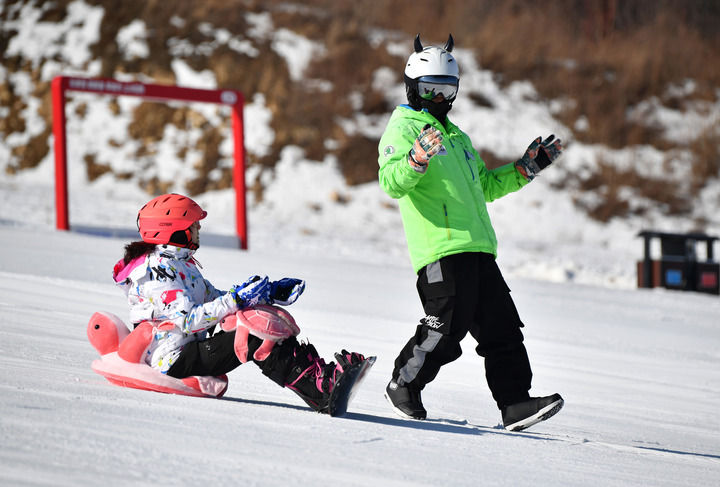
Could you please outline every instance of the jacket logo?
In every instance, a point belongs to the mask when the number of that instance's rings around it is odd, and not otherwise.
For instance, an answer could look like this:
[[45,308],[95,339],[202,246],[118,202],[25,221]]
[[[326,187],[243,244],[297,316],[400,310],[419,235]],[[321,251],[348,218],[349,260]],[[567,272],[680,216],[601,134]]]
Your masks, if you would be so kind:
[[395,150],[394,146],[390,145],[389,145],[385,147],[383,151],[384,156],[387,157],[391,155],[395,152]]
[[175,280],[177,276],[174,270],[170,269],[160,266],[156,267],[150,267],[156,273],[156,279],[160,281],[171,280]]

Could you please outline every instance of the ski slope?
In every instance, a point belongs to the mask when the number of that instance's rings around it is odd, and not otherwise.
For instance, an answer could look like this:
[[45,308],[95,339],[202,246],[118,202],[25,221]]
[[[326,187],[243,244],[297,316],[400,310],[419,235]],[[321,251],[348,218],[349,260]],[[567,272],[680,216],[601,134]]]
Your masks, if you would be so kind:
[[422,423],[396,418],[382,396],[396,354],[413,331],[422,309],[414,292],[414,278],[406,258],[393,264],[360,258],[348,259],[333,247],[299,253],[268,246],[247,251],[204,245],[196,254],[208,279],[223,289],[253,273],[300,276],[309,282],[305,294],[290,309],[307,337],[326,358],[342,347],[379,357],[345,418],[332,418],[312,412],[299,398],[264,378],[252,363],[230,372],[230,387],[224,399],[203,399],[160,394],[115,387],[89,369],[97,355],[86,339],[85,328],[91,313],[102,309],[126,318],[127,311],[121,291],[113,286],[109,273],[127,240],[92,236],[3,220],[0,224],[0,450],[0,485],[235,485],[254,486],[315,485],[369,486],[437,485],[692,486],[717,485],[720,478],[720,298],[713,296],[657,290],[629,290],[508,277],[508,281],[526,326],[524,332],[535,376],[532,394],[561,393],[567,403],[559,415],[522,433],[505,432],[485,382],[483,366],[468,337],[463,357],[443,369],[422,395],[430,418]]

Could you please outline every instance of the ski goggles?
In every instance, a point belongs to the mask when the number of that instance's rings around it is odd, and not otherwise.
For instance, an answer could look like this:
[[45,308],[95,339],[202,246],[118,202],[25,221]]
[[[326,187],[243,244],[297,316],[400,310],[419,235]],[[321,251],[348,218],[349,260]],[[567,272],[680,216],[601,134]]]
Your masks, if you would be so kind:
[[426,100],[430,100],[442,94],[445,100],[452,100],[457,96],[459,81],[457,78],[450,76],[423,76],[418,79],[418,92],[421,98]]

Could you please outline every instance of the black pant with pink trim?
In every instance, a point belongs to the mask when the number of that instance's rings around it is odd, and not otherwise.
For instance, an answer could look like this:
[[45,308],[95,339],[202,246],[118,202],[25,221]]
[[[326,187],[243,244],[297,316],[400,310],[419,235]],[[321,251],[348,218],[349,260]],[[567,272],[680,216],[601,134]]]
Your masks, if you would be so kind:
[[[235,354],[234,347],[235,331],[229,332],[220,332],[205,340],[188,343],[174,364],[168,370],[167,374],[173,377],[180,378],[191,376],[217,376],[226,374],[242,364]],[[274,347],[270,355],[262,362],[252,359],[260,368],[262,373],[281,386],[285,385],[294,361],[294,351],[297,344],[295,337],[290,337]],[[262,344],[262,340],[252,335],[248,335],[248,357],[252,357],[254,353]]]

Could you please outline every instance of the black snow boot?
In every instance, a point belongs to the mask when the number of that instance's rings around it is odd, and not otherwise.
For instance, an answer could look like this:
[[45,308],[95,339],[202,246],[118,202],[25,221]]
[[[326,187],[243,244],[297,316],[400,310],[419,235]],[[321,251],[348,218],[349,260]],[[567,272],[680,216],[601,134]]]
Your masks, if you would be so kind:
[[502,408],[502,416],[504,427],[509,430],[514,431],[520,431],[528,428],[537,423],[548,419],[558,413],[563,406],[564,402],[562,398],[559,394],[554,394],[550,396],[534,398]]
[[386,392],[385,397],[391,405],[396,414],[404,418],[422,420],[426,419],[427,413],[422,403],[421,398],[420,391],[406,386],[400,386],[393,379],[386,388]]
[[308,343],[298,343],[294,351],[294,358],[292,368],[284,386],[292,390],[312,408],[316,411],[323,413],[327,412],[329,398],[335,384],[337,365],[333,362],[326,364],[324,359],[320,358],[314,346]]

